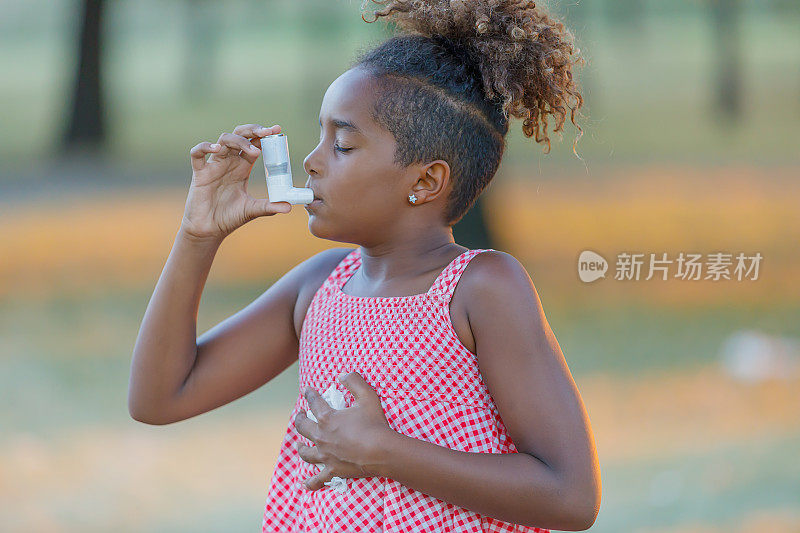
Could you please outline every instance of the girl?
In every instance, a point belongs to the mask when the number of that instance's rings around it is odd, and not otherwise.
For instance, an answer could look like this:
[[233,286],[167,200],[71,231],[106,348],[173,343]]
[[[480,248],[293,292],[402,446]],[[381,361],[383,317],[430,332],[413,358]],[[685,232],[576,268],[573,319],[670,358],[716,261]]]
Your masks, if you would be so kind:
[[[549,145],[547,115],[555,116],[559,132],[569,107],[572,121],[583,101],[573,81],[574,51],[570,33],[531,1],[390,1],[374,15],[390,17],[403,32],[363,55],[325,91],[320,113],[320,142],[303,162],[317,200],[307,206],[310,233],[323,239],[358,244],[357,248],[333,248],[313,256],[288,272],[250,305],[196,339],[196,315],[204,284],[218,246],[227,235],[253,218],[290,212],[289,203],[254,199],[245,189],[262,137],[280,132],[280,126],[242,125],[190,150],[193,176],[180,229],[144,317],[133,355],[128,407],[134,419],[151,424],[170,424],[222,406],[264,385],[299,358],[300,387],[269,488],[262,524],[262,531],[365,532],[444,532],[582,530],[592,526],[600,505],[600,477],[594,442],[585,409],[528,273],[512,255],[490,249],[467,249],[454,242],[452,228],[493,178],[504,150],[509,115],[523,118],[523,133]],[[332,408],[320,394],[330,388],[344,394],[345,408]]]

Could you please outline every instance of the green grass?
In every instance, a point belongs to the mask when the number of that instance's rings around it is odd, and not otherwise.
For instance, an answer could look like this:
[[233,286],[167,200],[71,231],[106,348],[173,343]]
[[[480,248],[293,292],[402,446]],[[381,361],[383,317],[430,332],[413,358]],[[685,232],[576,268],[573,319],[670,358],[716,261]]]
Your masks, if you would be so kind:
[[[4,344],[0,365],[0,390],[13,401],[0,406],[0,425],[10,430],[25,430],[45,433],[73,425],[128,423],[127,388],[131,355],[140,324],[150,293],[143,289],[131,292],[113,291],[90,294],[55,295],[48,301],[7,301],[0,303],[0,337]],[[579,310],[565,304],[544,309],[574,376],[582,376],[600,372],[633,378],[649,373],[685,370],[713,363],[725,338],[740,328],[758,328],[772,334],[791,334],[800,319],[800,307],[755,309],[739,308],[674,309],[636,306],[616,308],[611,312],[603,308],[584,308]],[[266,288],[253,286],[209,286],[203,295],[198,322],[199,334],[244,307]],[[237,401],[212,412],[213,417],[264,409],[265,404],[289,409],[295,398],[297,383],[296,363],[269,384]]]
[[754,511],[791,510],[798,512],[797,503],[800,499],[800,486],[797,482],[800,469],[796,461],[790,460],[800,445],[800,433],[774,438],[763,438],[756,442],[720,443],[710,452],[677,455],[642,461],[627,461],[623,464],[613,463],[606,466],[603,472],[603,493],[609,495],[608,503],[603,505],[593,531],[636,531],[644,527],[674,528],[679,532],[681,524],[728,526],[734,531],[746,515]]
[[[0,303],[0,338],[5,343],[0,362],[0,389],[10,401],[0,406],[0,425],[8,430],[5,435],[22,430],[44,435],[71,427],[96,424],[112,425],[127,424],[130,419],[127,410],[127,394],[131,357],[139,326],[150,295],[144,291],[130,292],[109,292],[92,295],[55,295],[48,301],[7,301]],[[266,405],[289,410],[297,394],[297,367],[296,363],[267,386],[207,415],[211,418],[228,416],[245,411],[261,410]],[[226,288],[208,286],[203,297],[198,327],[199,334],[241,308],[258,295],[258,287]]]
[[[0,337],[3,343],[0,359],[0,389],[5,400],[0,406],[1,444],[24,433],[49,442],[88,428],[131,430],[126,401],[131,352],[150,293],[148,288],[132,291],[110,290],[79,294],[56,294],[44,301],[8,299],[0,303]],[[797,433],[782,433],[733,442],[720,442],[700,452],[659,453],[658,457],[608,461],[601,457],[604,505],[592,532],[636,531],[642,528],[705,524],[733,526],[755,511],[796,510],[799,494],[796,480],[800,472],[793,461],[800,439]],[[601,372],[623,379],[640,380],[650,373],[683,372],[714,362],[720,344],[729,333],[744,327],[756,327],[775,334],[792,333],[800,317],[800,308],[675,308],[639,306],[579,309],[554,297],[557,303],[545,309],[575,378]],[[177,494],[169,507],[143,515],[123,531],[213,531],[258,528],[267,484],[261,492],[221,495],[210,502],[205,496],[181,497]],[[191,426],[197,431],[248,414],[258,421],[268,410],[287,415],[297,394],[297,365],[293,365],[268,385],[185,426],[154,431],[136,425],[143,437],[161,435],[164,440]],[[112,518],[90,509],[115,508],[121,493],[117,491],[78,498],[64,495],[50,502],[49,516],[57,516],[61,524],[86,530],[113,522]],[[204,331],[246,305],[265,288],[252,285],[208,285],[201,302],[198,331]],[[203,475],[201,465],[198,471],[168,474],[171,480]],[[714,478],[728,472],[729,483],[716,486]]]
[[794,335],[800,318],[800,306],[724,307],[701,306],[686,308],[674,307],[617,306],[610,310],[606,307],[599,306],[580,309],[566,306],[545,308],[545,312],[563,351],[572,372],[577,376],[601,372],[633,378],[649,373],[660,373],[697,368],[717,362],[722,344],[728,336],[741,329],[756,329],[772,335]]

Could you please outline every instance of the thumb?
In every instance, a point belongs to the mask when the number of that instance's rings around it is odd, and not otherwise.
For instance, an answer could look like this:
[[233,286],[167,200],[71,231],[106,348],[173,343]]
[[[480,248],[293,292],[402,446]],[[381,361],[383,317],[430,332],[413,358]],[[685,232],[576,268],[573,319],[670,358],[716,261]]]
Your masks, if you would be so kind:
[[271,202],[267,199],[257,199],[253,198],[248,204],[246,211],[247,218],[254,218],[273,215],[277,213],[290,213],[292,207],[290,203],[282,201],[280,202]]

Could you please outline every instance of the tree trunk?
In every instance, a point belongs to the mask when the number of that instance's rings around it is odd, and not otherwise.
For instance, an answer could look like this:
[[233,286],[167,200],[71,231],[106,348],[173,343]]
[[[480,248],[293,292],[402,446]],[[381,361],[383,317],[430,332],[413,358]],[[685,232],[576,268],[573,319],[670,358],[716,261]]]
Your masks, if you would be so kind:
[[454,242],[471,249],[482,248],[496,248],[496,244],[490,233],[486,223],[487,217],[483,197],[479,196],[474,204],[467,212],[460,221],[453,226]]
[[103,8],[105,4],[105,0],[83,0],[81,25],[77,67],[74,80],[70,116],[64,136],[64,148],[69,149],[81,146],[92,149],[103,148],[106,137],[102,83],[101,53]]
[[714,26],[715,66],[715,94],[714,105],[721,118],[729,120],[739,120],[742,110],[742,62],[740,24],[741,0],[711,0],[710,8]]

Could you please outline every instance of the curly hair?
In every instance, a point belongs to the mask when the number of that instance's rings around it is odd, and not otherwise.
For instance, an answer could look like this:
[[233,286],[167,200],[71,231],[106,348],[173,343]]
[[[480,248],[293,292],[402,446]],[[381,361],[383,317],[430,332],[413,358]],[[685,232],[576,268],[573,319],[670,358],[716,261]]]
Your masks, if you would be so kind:
[[375,120],[394,134],[398,144],[395,161],[404,165],[441,158],[450,163],[453,186],[445,215],[446,223],[452,225],[462,218],[495,175],[505,148],[509,117],[523,118],[523,134],[546,144],[545,153],[549,153],[548,114],[555,118],[554,132],[561,133],[569,109],[571,123],[580,131],[573,143],[573,151],[584,130],[575,122],[575,114],[584,103],[573,76],[573,66],[584,63],[568,29],[531,0],[363,0],[362,11],[371,1],[384,7],[373,12],[374,20],[362,19],[369,24],[383,17],[385,22],[394,24],[401,32],[362,54],[350,66],[367,68],[381,88],[372,109]]

